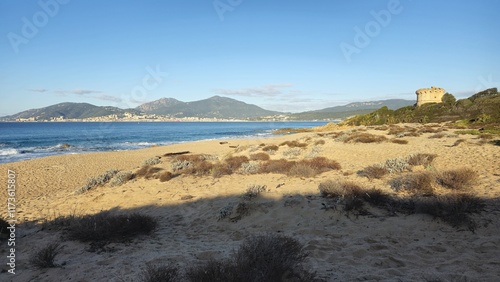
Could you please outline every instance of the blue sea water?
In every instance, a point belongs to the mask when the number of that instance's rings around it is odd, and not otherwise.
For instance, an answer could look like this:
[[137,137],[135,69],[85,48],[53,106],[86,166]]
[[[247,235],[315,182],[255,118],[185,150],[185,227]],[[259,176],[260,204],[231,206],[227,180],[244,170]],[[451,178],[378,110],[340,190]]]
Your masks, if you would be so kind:
[[0,163],[6,163],[54,155],[83,153],[90,152],[127,150],[144,148],[156,145],[165,145],[200,140],[246,138],[264,138],[272,136],[272,131],[281,128],[303,128],[323,125],[326,122],[143,122],[139,123],[127,122],[100,123],[86,122],[49,123],[0,123]]

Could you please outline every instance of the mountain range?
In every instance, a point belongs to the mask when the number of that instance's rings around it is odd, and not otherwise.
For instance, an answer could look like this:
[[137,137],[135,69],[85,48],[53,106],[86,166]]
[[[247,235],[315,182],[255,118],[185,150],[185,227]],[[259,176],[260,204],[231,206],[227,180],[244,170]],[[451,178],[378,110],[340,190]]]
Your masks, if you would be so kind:
[[166,116],[172,118],[185,118],[189,117],[202,118],[235,119],[247,119],[258,120],[263,117],[276,116],[280,116],[289,120],[318,120],[339,119],[358,114],[366,113],[372,110],[385,106],[391,109],[395,109],[409,105],[413,105],[416,101],[396,99],[365,102],[356,102],[341,106],[332,107],[319,110],[299,113],[286,113],[264,109],[255,105],[249,104],[231,98],[216,96],[210,98],[191,102],[185,102],[177,100],[173,98],[164,98],[143,104],[135,108],[128,109],[106,106],[97,106],[86,103],[62,103],[42,108],[28,110],[12,115],[0,118],[0,120],[11,121],[22,119],[50,120],[59,118],[68,119],[80,119],[93,118],[114,115],[120,118],[126,115],[157,115]]

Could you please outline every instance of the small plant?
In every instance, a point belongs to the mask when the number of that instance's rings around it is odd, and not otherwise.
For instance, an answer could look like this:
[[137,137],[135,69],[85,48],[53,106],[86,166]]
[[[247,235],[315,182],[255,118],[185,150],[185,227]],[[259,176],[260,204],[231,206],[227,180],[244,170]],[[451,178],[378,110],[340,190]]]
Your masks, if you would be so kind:
[[306,147],[309,145],[306,143],[301,143],[295,140],[293,141],[286,141],[280,144],[280,146],[285,146],[285,145],[291,148],[297,148],[295,147],[302,148]]
[[150,158],[146,160],[142,163],[142,166],[148,166],[146,165],[152,166],[158,164],[162,163],[161,162],[160,158],[158,157],[153,157],[151,158]]
[[266,153],[261,152],[259,153],[258,153],[250,155],[250,160],[257,161],[266,161],[270,159],[270,156]]
[[226,175],[230,175],[234,172],[225,164],[219,163],[215,164],[214,164],[211,170],[211,173],[214,178],[218,178],[223,176]]
[[190,167],[191,166],[191,162],[187,160],[175,160],[171,162],[171,167],[173,172],[184,170]]
[[447,136],[447,134],[443,132],[438,132],[440,133],[436,133],[428,137],[432,139],[434,138],[435,139],[440,139]]
[[348,136],[342,141],[345,143],[378,143],[388,140],[385,136],[366,133],[355,133]]
[[267,186],[265,185],[252,184],[248,186],[246,191],[243,196],[246,199],[250,200],[257,197],[261,192],[265,192],[267,190]]
[[382,178],[390,172],[387,169],[380,165],[371,165],[373,166],[369,166],[360,171],[358,171],[358,175],[361,176],[366,177],[371,180],[372,179],[380,179]]
[[147,165],[140,168],[140,169],[135,172],[135,176],[138,177],[143,177],[146,179],[157,178],[158,176],[157,174],[163,169],[155,167],[149,167],[151,166]]
[[87,180],[86,184],[73,192],[77,195],[82,194],[98,186],[102,186],[104,185],[112,179],[119,171],[117,170],[111,170],[107,171],[103,174],[96,177],[93,177]]
[[290,169],[287,174],[288,176],[305,177],[312,177],[316,175],[317,175],[318,171],[317,171],[309,165],[308,164],[300,163],[295,163]]
[[467,168],[459,168],[461,169],[450,170],[439,173],[437,177],[437,182],[441,185],[447,188],[455,190],[465,190],[470,189],[471,185],[475,183],[478,177],[477,173],[471,169]]
[[219,210],[216,217],[218,221],[219,221],[231,215],[234,207],[232,203],[228,203],[227,205],[220,209]]
[[484,202],[480,199],[469,194],[451,194],[449,195],[436,197],[419,201],[415,203],[415,212],[418,213],[428,214],[440,219],[454,227],[467,227],[470,231],[474,231],[477,227],[475,222],[470,216],[471,213],[480,213],[484,208]]
[[318,146],[319,145],[324,145],[325,144],[325,140],[321,140],[323,139],[315,141],[314,145]]
[[347,181],[339,181],[327,180],[327,181],[320,183],[318,187],[320,192],[320,196],[327,198],[340,198],[353,197],[357,197],[363,194],[362,188],[358,185],[353,182]]
[[102,212],[97,214],[79,217],[73,217],[68,223],[68,234],[71,239],[77,240],[83,242],[96,242],[119,241],[127,238],[131,238],[140,234],[149,234],[155,230],[157,225],[157,220],[150,216],[137,213],[117,215],[113,215],[109,212]]
[[253,174],[258,173],[259,169],[260,169],[260,165],[258,162],[252,161],[253,162],[249,162],[241,164],[240,171],[244,174]]
[[170,173],[172,172],[167,171],[162,173],[159,176],[160,183],[161,182],[165,182],[171,180],[173,177],[174,179],[174,174]]
[[249,161],[248,157],[244,156],[233,156],[226,159],[225,162],[230,170],[235,171],[239,169],[243,163],[245,163]]
[[418,153],[417,154],[413,154],[408,157],[407,161],[409,165],[414,166],[422,165],[425,166],[429,166],[437,156],[436,154]]
[[283,159],[278,159],[280,160],[270,160],[262,164],[261,167],[260,172],[263,173],[270,173],[287,174],[290,169],[296,162],[292,161],[288,161]]
[[417,173],[409,174],[399,177],[393,179],[389,181],[392,189],[398,192],[402,190],[408,191],[414,194],[418,194],[428,196],[433,194],[433,189],[432,184],[433,180],[433,176],[429,173],[423,172],[425,173]]
[[146,268],[142,272],[142,277],[141,282],[171,282],[180,281],[180,276],[177,267],[169,265],[158,264],[146,263]]
[[123,172],[119,172],[110,180],[109,184],[111,187],[120,186],[124,184],[130,180],[134,178],[134,174],[130,173],[132,172],[127,172],[121,171]]
[[282,153],[284,157],[291,159],[296,157],[300,155],[303,151],[304,150],[299,147],[293,147],[286,150]]
[[409,142],[408,140],[398,139],[391,139],[390,142],[396,144],[400,144],[405,145],[403,144],[408,144]]
[[268,152],[272,151],[274,152],[278,150],[280,148],[276,145],[266,145],[268,146],[264,146],[262,149],[263,151]]
[[410,170],[410,166],[406,158],[394,158],[396,159],[392,159],[386,160],[386,161],[383,165],[384,168],[390,173],[399,173],[401,172]]
[[34,252],[31,256],[29,260],[31,264],[35,267],[39,269],[48,268],[52,268],[57,266],[54,261],[56,256],[59,254],[62,248],[60,244],[58,243],[51,243],[46,246]]

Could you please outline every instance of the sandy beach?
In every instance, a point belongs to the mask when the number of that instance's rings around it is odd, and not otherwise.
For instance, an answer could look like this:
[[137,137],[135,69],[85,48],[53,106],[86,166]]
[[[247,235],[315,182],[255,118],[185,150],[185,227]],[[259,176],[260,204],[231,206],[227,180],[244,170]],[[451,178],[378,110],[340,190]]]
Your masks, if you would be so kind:
[[[411,124],[392,127],[399,134],[391,134],[391,127],[324,128],[318,131],[283,135],[265,139],[210,141],[193,142],[138,150],[48,157],[0,165],[0,182],[6,188],[8,169],[16,173],[16,275],[7,273],[8,267],[2,262],[1,281],[139,281],[146,262],[169,263],[178,266],[180,270],[215,259],[228,257],[246,237],[256,234],[281,234],[297,239],[309,255],[304,266],[325,281],[498,281],[500,274],[500,148],[475,135],[456,135],[455,130],[444,125],[425,126]],[[377,189],[395,197],[403,199],[414,195],[404,189],[396,191],[390,181],[395,178],[420,173],[432,175],[461,168],[472,169],[478,177],[465,191],[485,202],[481,212],[470,215],[474,228],[469,225],[454,226],[428,214],[395,212],[365,203],[363,210],[347,211],[342,207],[342,199],[331,199],[320,193],[319,186],[327,181],[354,183],[364,189]],[[89,250],[89,243],[68,239],[64,231],[41,224],[59,217],[92,215],[104,211],[123,213],[137,212],[158,218],[158,228],[150,235],[140,235],[124,242],[111,242],[99,250]],[[329,169],[310,175],[280,173],[235,169],[232,174],[219,176],[174,171],[172,165],[180,156],[201,155],[212,165],[237,156],[247,157],[249,163],[262,167],[267,162],[256,158],[258,153],[269,156],[270,160],[284,160],[295,162],[323,157],[338,162],[340,169]],[[359,172],[370,166],[380,165],[388,160],[407,157],[416,154],[435,154],[432,164],[412,166],[401,172],[388,173],[380,178],[367,177]],[[54,268],[36,269],[29,262],[34,250],[52,242],[61,242],[62,248],[55,261],[59,266]],[[74,193],[90,179],[113,169],[137,175],[121,185],[99,185],[79,194]],[[347,141],[355,134],[383,135],[387,140],[370,143]],[[138,175],[144,161],[156,157],[159,163],[152,166],[158,174],[147,177]],[[431,184],[434,197],[457,193],[434,180]],[[244,197],[251,185],[265,187],[253,198]],[[244,201],[248,208],[246,214],[238,214],[236,206]],[[0,255],[5,262],[9,251],[6,243],[2,243]],[[161,182],[159,174],[172,171],[173,178]],[[234,207],[231,215],[221,216],[223,207]],[[0,201],[5,207],[8,195],[5,189],[0,195]],[[3,208],[0,216],[7,219],[7,209]],[[277,146],[276,150],[265,148],[273,145]]]

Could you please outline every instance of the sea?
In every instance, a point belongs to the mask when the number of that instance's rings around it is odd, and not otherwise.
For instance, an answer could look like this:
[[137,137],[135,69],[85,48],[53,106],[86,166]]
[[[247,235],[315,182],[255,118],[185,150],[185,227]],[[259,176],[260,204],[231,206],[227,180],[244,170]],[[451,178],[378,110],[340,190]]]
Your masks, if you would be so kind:
[[267,138],[273,136],[273,130],[288,128],[308,128],[323,125],[327,122],[138,122],[15,122],[0,122],[0,163],[8,163],[48,156],[70,154],[80,154],[90,152],[97,152],[131,150],[164,145],[201,140],[261,138]]

